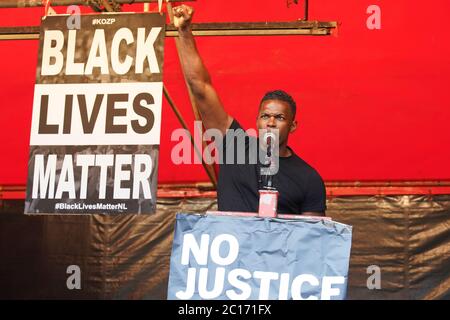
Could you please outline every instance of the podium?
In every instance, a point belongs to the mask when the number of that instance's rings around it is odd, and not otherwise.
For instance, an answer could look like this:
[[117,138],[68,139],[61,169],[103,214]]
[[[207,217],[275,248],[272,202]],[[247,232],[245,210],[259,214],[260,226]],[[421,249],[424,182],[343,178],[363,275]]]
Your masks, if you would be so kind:
[[181,213],[177,214],[171,258],[167,299],[196,300],[200,299],[237,300],[284,300],[289,299],[300,300],[304,299],[311,300],[345,299],[347,286],[352,233],[352,227],[324,217],[305,217],[298,215],[278,215],[274,217],[262,217],[255,213],[210,211],[205,214],[191,214]]

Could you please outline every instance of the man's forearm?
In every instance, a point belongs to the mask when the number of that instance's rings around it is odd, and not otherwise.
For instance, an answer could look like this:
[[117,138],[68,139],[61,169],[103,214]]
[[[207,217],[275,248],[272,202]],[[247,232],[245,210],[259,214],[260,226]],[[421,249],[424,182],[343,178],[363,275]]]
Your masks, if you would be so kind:
[[198,52],[193,34],[190,26],[179,30],[179,51],[181,63],[186,79],[189,85],[193,91],[199,91],[197,87],[211,82],[209,74]]
[[179,36],[177,43],[180,60],[185,78],[201,117],[205,128],[213,128],[218,129],[224,134],[234,118],[228,115],[225,110],[216,91],[212,85],[209,74],[198,52],[193,34],[191,28],[191,22],[194,10],[186,5],[182,5],[173,9],[174,17],[174,25],[178,28]]

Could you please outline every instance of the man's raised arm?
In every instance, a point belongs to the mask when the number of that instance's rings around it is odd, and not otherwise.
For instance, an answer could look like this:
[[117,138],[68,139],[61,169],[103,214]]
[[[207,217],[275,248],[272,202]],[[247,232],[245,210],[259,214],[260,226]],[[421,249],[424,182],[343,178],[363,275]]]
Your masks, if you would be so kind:
[[191,23],[194,10],[190,6],[182,5],[177,7],[173,8],[174,20],[174,25],[178,28],[179,36],[179,52],[182,68],[189,86],[195,99],[195,102],[201,115],[203,123],[206,129],[215,128],[220,130],[224,135],[226,130],[234,119],[226,113],[216,91],[212,85],[208,71],[204,65],[196,47],[195,41],[192,32]]

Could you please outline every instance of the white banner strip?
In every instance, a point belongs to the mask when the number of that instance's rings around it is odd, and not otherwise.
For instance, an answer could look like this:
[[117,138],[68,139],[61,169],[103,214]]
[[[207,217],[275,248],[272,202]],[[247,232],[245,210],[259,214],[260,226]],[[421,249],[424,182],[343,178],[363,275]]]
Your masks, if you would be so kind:
[[142,82],[138,83],[98,83],[76,84],[35,84],[30,145],[158,145],[160,141],[162,98],[162,82]]

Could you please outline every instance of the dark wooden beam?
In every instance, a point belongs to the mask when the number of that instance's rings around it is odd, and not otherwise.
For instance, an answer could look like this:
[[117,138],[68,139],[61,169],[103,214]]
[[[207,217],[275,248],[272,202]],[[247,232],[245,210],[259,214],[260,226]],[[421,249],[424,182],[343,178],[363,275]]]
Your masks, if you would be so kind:
[[[193,33],[197,36],[257,36],[280,35],[330,35],[333,29],[337,26],[337,22],[305,21],[297,20],[299,21],[281,22],[239,22],[217,23],[193,23]],[[23,27],[0,27],[0,40],[18,40],[23,39],[27,40],[39,38],[39,26],[27,26]],[[172,25],[166,25],[166,37],[174,37],[178,35],[176,28]]]

